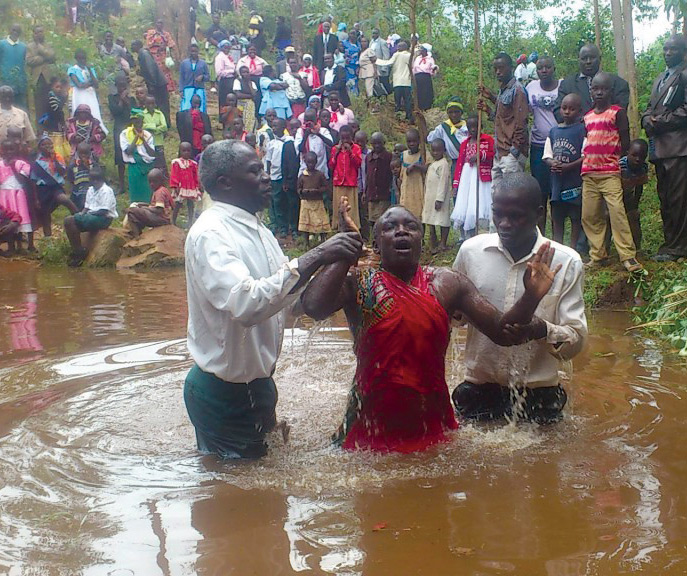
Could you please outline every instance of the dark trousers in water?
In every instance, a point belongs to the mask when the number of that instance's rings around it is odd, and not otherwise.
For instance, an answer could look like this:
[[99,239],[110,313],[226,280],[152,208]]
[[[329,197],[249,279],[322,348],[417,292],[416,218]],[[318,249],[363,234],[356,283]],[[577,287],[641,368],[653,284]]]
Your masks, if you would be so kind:
[[[533,388],[524,388],[518,391],[519,398],[514,398],[511,389],[494,383],[478,384],[463,382],[452,392],[452,399],[459,417],[483,421],[512,417],[514,412],[521,418],[541,424],[547,424],[559,421],[562,417],[562,411],[567,401],[567,395],[564,389],[560,386]],[[514,403],[517,407],[514,411]]]
[[247,383],[232,383],[224,381],[212,374],[203,371],[195,364],[185,379],[184,398],[190,419],[194,426],[199,450],[217,454],[223,458],[260,458],[268,452],[264,436],[276,426],[276,417],[277,389],[272,378],[260,378]]

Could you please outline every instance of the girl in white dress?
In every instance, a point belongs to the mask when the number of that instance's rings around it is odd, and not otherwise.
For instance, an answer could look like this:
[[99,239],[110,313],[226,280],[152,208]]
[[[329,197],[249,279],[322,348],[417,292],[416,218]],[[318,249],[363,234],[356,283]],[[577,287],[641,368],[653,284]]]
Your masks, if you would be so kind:
[[[476,116],[470,116],[467,120],[469,138],[463,141],[460,148],[453,181],[453,188],[456,193],[455,205],[450,217],[455,229],[460,231],[462,241],[474,235],[476,231],[476,193],[478,173],[477,166],[477,143],[478,121]],[[494,139],[489,134],[481,134],[479,146],[480,152],[479,179],[479,221],[483,226],[488,227],[491,217],[491,172],[495,151]]]

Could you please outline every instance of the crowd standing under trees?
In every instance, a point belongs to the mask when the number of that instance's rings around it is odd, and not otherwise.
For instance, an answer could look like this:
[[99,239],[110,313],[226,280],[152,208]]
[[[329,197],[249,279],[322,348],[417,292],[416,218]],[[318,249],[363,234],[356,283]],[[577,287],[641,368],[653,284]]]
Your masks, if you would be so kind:
[[[166,179],[176,203],[186,205],[191,225],[202,192],[191,180],[180,186],[177,168],[193,171],[210,141],[221,137],[253,142],[274,183],[275,194],[269,214],[270,227],[285,243],[338,226],[332,208],[344,194],[350,199],[353,220],[369,238],[369,224],[381,216],[379,202],[400,202],[429,226],[432,251],[446,250],[451,222],[466,239],[491,221],[489,196],[504,174],[525,171],[527,164],[540,185],[544,206],[550,203],[554,237],[564,239],[565,219],[570,219],[577,250],[584,254],[591,248],[591,265],[603,265],[609,255],[608,223],[626,269],[633,271],[641,268],[635,257],[640,238],[637,190],[646,182],[645,157],[629,153],[628,82],[613,73],[601,73],[601,50],[591,43],[580,46],[577,71],[568,60],[562,68],[572,71],[560,81],[553,54],[562,50],[540,37],[537,49],[515,63],[507,52],[498,52],[492,63],[498,90],[469,88],[447,99],[446,118],[425,135],[412,127],[417,115],[434,107],[436,96],[450,89],[455,68],[435,54],[434,46],[419,36],[383,35],[378,27],[321,18],[312,32],[296,39],[283,16],[271,22],[253,10],[244,29],[231,27],[243,9],[239,3],[212,6],[211,24],[204,31],[197,24],[197,5],[189,15],[191,45],[181,47],[159,17],[140,37],[116,38],[108,29],[98,36],[96,61],[83,46],[78,27],[91,30],[97,13],[121,15],[120,4],[68,2],[66,8],[77,48],[69,55],[55,50],[39,17],[32,28],[32,41],[25,46],[22,27],[13,23],[0,47],[0,138],[3,142],[4,181],[0,182],[4,222],[18,221],[19,232],[2,236],[10,252],[24,247],[34,250],[32,232],[40,227],[50,236],[49,215],[60,204],[74,212],[66,188],[84,211],[88,168],[117,166],[117,192],[138,208],[151,204],[150,170],[157,167]],[[687,195],[679,169],[681,131],[679,94],[683,92],[684,40],[672,36],[666,43],[666,76],[656,80],[642,124],[651,143],[635,145],[656,165],[665,239],[657,260],[673,260],[687,255]],[[396,132],[407,130],[405,146],[380,165],[380,151],[372,153],[360,124],[392,100],[397,115]],[[295,177],[310,176],[306,155],[315,154],[315,168],[328,184],[320,199],[329,214],[325,223],[316,207],[317,218],[298,230],[299,206],[320,198],[310,189],[302,196],[288,166],[300,166]],[[615,129],[600,135],[603,151],[596,167],[576,142],[596,125],[588,113],[603,114],[608,104]],[[165,152],[165,142],[175,128],[180,141],[174,182]],[[176,221],[177,210],[167,219],[165,206],[151,206],[165,223]],[[85,251],[75,249],[70,262],[80,264]],[[483,114],[481,134],[475,128],[474,112]],[[492,146],[486,119],[493,120],[495,136]],[[22,161],[31,168],[25,178],[18,167]],[[546,210],[540,218],[540,231],[546,233]],[[436,74],[447,68],[437,91]],[[576,131],[569,143],[565,126]],[[579,102],[562,103],[573,93]],[[382,133],[370,140],[379,147]],[[112,220],[102,218],[98,225],[109,226]],[[672,100],[659,99],[669,89]],[[363,117],[355,118],[350,102]],[[571,29],[580,23],[569,17]],[[463,72],[475,69],[472,61]]]

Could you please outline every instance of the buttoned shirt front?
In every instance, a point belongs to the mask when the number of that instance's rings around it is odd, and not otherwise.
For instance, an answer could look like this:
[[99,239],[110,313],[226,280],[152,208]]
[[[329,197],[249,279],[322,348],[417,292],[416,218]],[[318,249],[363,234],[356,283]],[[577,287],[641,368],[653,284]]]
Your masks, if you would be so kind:
[[199,368],[228,382],[243,383],[272,375],[281,349],[284,330],[284,310],[299,298],[300,292],[291,293],[300,278],[296,260],[289,261],[282,251],[276,239],[257,217],[235,206],[215,200],[213,206],[204,211],[190,230],[185,245],[186,273],[189,318],[188,323],[188,350]]
[[[572,248],[550,241],[555,250],[552,267],[562,264],[562,268],[555,277],[553,285],[536,310],[535,315],[546,323],[547,338],[507,348],[497,345],[469,324],[465,353],[466,381],[477,384],[496,383],[506,387],[509,382],[530,387],[554,386],[558,384],[558,372],[561,360],[569,360],[581,351],[588,334],[583,297],[584,269],[579,255]],[[475,285],[479,293],[501,312],[509,310],[524,293],[523,277],[530,259],[547,239],[537,232],[538,237],[531,251],[516,263],[502,244],[497,234],[483,234],[466,241],[459,250],[453,269],[464,273]]]

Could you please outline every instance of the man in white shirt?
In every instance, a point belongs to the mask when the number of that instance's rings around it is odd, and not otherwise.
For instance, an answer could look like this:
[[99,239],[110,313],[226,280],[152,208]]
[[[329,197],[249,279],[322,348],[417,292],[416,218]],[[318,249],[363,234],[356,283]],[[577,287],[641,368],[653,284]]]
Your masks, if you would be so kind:
[[389,60],[372,59],[376,66],[391,66],[391,70],[396,113],[405,110],[406,120],[412,121],[412,100],[411,96],[412,88],[412,81],[409,63],[411,56],[408,45],[404,40],[398,43],[397,50]]
[[362,252],[362,241],[356,233],[339,234],[297,259],[289,260],[282,252],[275,238],[256,215],[270,203],[270,178],[253,148],[242,141],[227,140],[214,143],[204,150],[200,171],[201,184],[215,202],[199,218],[189,231],[185,248],[188,307],[188,349],[195,363],[185,380],[184,397],[200,450],[215,453],[224,458],[258,458],[266,453],[265,435],[276,426],[277,391],[272,377],[282,345],[285,310],[299,299],[301,291],[315,271],[321,266],[342,260],[354,262]]
[[118,217],[115,195],[111,187],[106,183],[103,169],[96,164],[90,171],[90,186],[87,192],[83,211],[67,217],[64,221],[64,229],[71,246],[72,252],[68,265],[72,267],[79,267],[86,257],[88,252],[81,243],[81,232],[88,232],[94,234],[109,227],[113,219]]
[[[465,418],[488,419],[517,416],[543,424],[558,421],[568,397],[559,383],[558,369],[561,361],[570,360],[582,350],[587,336],[587,327],[583,297],[584,267],[578,253],[562,244],[550,242],[555,251],[552,267],[561,266],[548,293],[541,301],[536,310],[535,340],[529,344],[507,348],[496,345],[469,324],[465,355],[466,379],[454,391],[452,397],[459,415]],[[499,188],[493,195],[493,220],[498,233],[475,236],[462,245],[453,266],[454,270],[464,273],[488,301],[499,310],[507,310],[524,292],[523,277],[533,256],[547,240],[538,232],[537,221],[542,210],[540,189],[536,180],[527,173],[506,174]]]
[[317,157],[317,162],[316,166],[317,170],[323,173],[328,180],[329,177],[328,160],[328,152],[333,146],[333,139],[329,130],[320,126],[317,122],[317,112],[312,108],[307,108],[304,114],[304,121],[302,127],[298,129],[294,141],[295,148],[300,157],[299,177],[306,168],[304,157],[307,152],[311,151],[315,153]]

